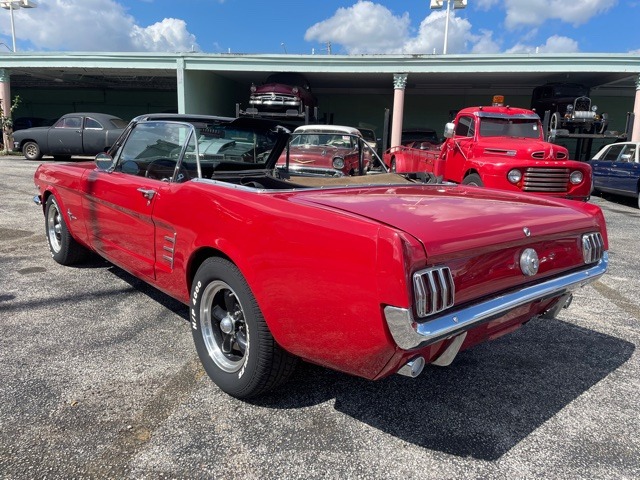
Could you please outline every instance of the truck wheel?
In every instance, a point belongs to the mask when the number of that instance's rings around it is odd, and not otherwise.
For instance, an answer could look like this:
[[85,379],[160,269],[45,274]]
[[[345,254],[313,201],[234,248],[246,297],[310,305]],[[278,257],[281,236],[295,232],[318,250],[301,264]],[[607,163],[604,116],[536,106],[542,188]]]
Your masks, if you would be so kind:
[[395,156],[394,158],[392,158],[391,162],[390,171],[395,173],[397,170],[397,166]]
[[469,185],[473,186],[484,187],[484,185],[479,175],[475,174],[471,174],[466,177],[463,180],[462,184],[465,185]]
[[297,359],[286,352],[275,342],[253,295],[246,281],[236,266],[227,260],[213,257],[205,260],[196,273],[191,291],[190,318],[195,347],[206,372],[221,390],[237,398],[251,398],[272,389],[284,382],[294,370]]
[[42,158],[42,154],[40,149],[37,143],[33,141],[29,141],[23,145],[22,150],[24,155],[27,160],[38,160]]
[[79,262],[85,258],[88,253],[87,249],[81,245],[73,238],[69,232],[55,197],[52,194],[47,200],[45,208],[45,230],[52,258],[58,263],[62,265],[71,265]]
[[549,127],[550,130],[557,130],[561,125],[561,117],[559,113],[560,112],[554,112],[550,118]]

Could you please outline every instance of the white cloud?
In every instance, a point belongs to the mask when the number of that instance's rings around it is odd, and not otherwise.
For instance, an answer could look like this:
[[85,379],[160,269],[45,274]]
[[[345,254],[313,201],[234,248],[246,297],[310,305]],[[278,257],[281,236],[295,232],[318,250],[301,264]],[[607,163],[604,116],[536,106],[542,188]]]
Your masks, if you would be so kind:
[[343,46],[349,54],[382,53],[398,52],[408,37],[410,21],[407,12],[399,17],[394,15],[384,6],[368,1],[360,1],[353,6],[346,8],[339,8],[331,18],[315,24],[308,29],[305,34],[305,40],[324,43],[329,42],[334,42]]
[[[417,36],[405,42],[402,48],[402,53],[417,54],[433,53],[442,54],[444,46],[444,37],[446,18],[446,12],[442,11],[434,11],[421,22]],[[458,17],[452,12],[450,14],[447,41],[447,54],[465,52],[468,42],[475,38],[471,33],[471,25],[468,20]]]
[[506,53],[575,53],[579,51],[578,43],[574,40],[570,38],[562,36],[555,35],[548,38],[545,44],[537,46],[525,45],[520,43],[509,49],[508,49]]
[[480,35],[474,39],[474,44],[471,50],[471,53],[478,54],[491,54],[500,53],[501,49],[499,44],[493,39],[493,32],[487,30],[483,30]]
[[521,26],[541,25],[546,21],[551,19],[558,20],[577,26],[585,23],[593,17],[603,13],[615,6],[618,0],[528,0],[504,0],[500,2],[493,0],[482,0],[481,4],[486,8],[497,6],[503,6],[506,10],[506,16],[505,25],[511,29]]
[[37,49],[53,51],[60,50],[85,51],[187,51],[193,48],[198,49],[195,36],[189,33],[184,21],[170,18],[146,27],[137,25],[135,19],[127,13],[122,5],[113,0],[85,0],[81,2],[66,0],[39,1],[37,9],[15,12],[16,22],[20,25],[15,29],[19,39],[30,41]]

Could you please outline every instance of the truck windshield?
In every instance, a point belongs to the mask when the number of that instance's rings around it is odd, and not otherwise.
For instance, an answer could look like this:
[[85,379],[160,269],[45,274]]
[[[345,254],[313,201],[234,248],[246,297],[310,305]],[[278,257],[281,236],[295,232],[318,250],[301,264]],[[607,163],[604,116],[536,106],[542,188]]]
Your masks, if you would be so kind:
[[538,121],[530,119],[487,118],[483,118],[480,123],[479,135],[482,137],[509,137],[540,138],[540,130]]

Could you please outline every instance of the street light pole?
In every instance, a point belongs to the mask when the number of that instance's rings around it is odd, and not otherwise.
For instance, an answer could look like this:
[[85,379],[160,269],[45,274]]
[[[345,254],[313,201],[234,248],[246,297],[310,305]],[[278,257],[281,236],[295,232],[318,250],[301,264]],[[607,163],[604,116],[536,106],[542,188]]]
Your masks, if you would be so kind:
[[[446,20],[445,25],[444,40],[443,55],[447,55],[448,34],[450,11],[452,0],[430,0],[430,9],[442,9],[446,1]],[[466,8],[467,4],[467,0],[453,0],[453,9],[462,9]]]
[[15,8],[36,8],[37,4],[30,0],[3,0],[0,4],[1,8],[8,10],[10,10],[11,24],[12,40],[13,52],[16,53],[16,40],[14,18],[14,14],[13,12]]

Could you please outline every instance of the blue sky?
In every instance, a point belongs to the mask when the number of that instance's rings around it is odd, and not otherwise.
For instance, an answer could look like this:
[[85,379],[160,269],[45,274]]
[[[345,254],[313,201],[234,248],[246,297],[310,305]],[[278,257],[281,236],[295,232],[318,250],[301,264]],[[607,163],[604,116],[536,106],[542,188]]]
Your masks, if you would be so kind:
[[[172,52],[193,50],[206,53],[289,54],[327,54],[330,43],[332,54],[441,54],[443,49],[445,10],[430,10],[428,0],[341,1],[335,0],[314,1],[216,0],[35,0],[37,8],[15,10],[14,15],[18,51],[139,51]],[[496,54],[501,53],[640,53],[640,0],[469,0],[467,9],[453,11],[449,21],[448,53]],[[9,11],[0,10],[0,48],[9,50],[12,44]]]

